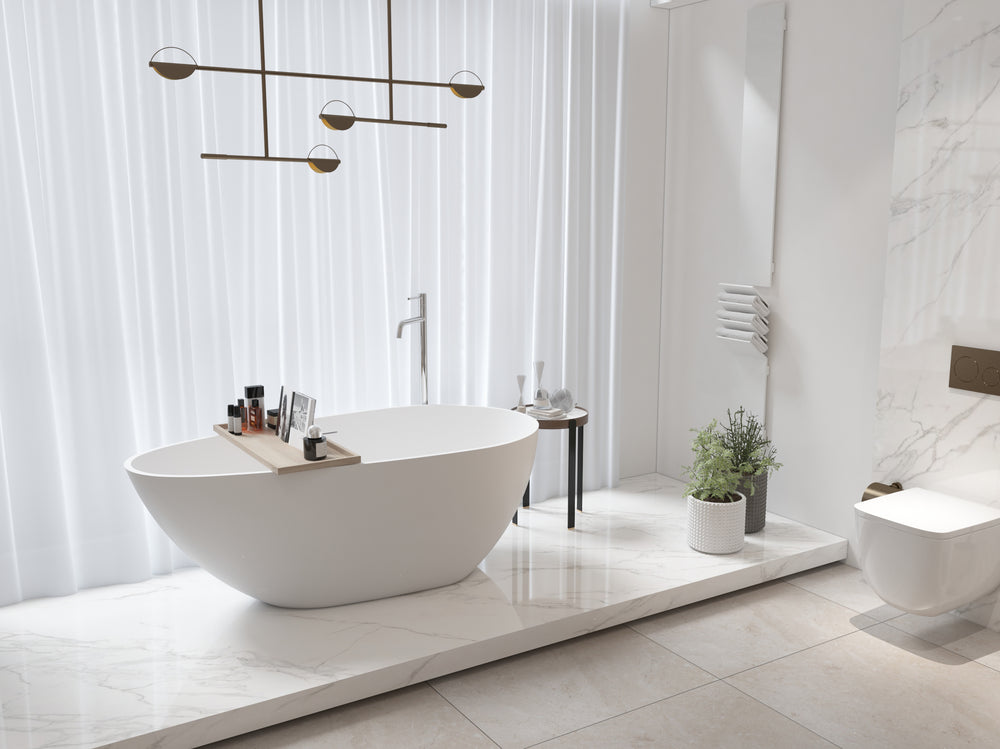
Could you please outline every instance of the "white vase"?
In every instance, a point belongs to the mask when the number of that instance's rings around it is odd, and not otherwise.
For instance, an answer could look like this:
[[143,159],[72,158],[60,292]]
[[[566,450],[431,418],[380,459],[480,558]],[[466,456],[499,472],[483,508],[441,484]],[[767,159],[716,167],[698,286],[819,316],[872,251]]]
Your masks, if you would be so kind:
[[544,367],[544,361],[535,361],[534,365],[536,380],[536,388],[533,402],[534,408],[546,409],[550,407],[548,391],[541,387],[541,380]]
[[699,500],[689,495],[687,499],[687,543],[693,549],[704,553],[719,554],[733,553],[742,550],[744,543],[746,500],[744,495],[740,493],[738,502],[724,503],[710,502]]

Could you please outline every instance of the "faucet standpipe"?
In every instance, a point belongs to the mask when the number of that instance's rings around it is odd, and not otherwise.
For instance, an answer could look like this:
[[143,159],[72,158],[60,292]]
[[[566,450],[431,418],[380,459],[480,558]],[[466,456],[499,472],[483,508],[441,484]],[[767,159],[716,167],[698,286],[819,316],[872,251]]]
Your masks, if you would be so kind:
[[415,296],[409,297],[407,301],[419,300],[418,316],[405,319],[398,324],[397,333],[397,339],[401,338],[405,326],[419,322],[421,361],[422,403],[428,405],[427,362],[426,325],[426,293],[420,293]]

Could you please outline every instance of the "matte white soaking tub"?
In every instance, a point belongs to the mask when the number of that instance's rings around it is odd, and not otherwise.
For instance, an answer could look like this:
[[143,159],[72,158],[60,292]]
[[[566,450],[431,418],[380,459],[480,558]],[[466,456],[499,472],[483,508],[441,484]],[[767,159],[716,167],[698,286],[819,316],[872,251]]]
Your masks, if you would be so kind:
[[454,583],[466,577],[497,543],[520,503],[533,464],[538,427],[535,419],[509,410],[463,406],[412,406],[326,417],[315,420],[331,440],[360,455],[362,463],[277,475],[219,435],[159,448],[130,458],[124,465],[140,497],[160,526],[184,552],[217,578],[252,597],[277,606],[304,608],[332,606],[407,593]]

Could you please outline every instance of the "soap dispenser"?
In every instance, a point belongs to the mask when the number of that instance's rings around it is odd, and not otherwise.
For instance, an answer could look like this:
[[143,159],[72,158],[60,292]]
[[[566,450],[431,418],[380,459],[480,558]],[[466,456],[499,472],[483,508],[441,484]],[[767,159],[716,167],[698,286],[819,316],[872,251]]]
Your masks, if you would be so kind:
[[304,458],[311,461],[320,460],[327,456],[327,441],[318,425],[313,425],[308,428],[307,434],[303,439],[303,450]]

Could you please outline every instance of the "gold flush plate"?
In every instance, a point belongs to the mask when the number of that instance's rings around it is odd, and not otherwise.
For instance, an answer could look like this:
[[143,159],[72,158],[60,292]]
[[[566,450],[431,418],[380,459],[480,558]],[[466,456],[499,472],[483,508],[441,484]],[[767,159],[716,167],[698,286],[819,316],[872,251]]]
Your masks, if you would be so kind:
[[1000,351],[952,345],[949,387],[990,395],[1000,395]]

